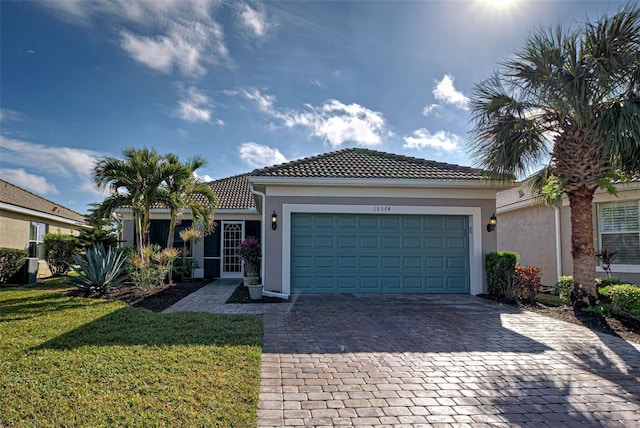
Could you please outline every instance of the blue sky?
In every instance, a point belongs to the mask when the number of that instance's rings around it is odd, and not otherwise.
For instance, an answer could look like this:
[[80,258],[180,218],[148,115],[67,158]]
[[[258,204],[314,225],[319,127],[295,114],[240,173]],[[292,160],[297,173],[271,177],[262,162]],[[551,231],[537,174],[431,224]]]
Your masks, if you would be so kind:
[[119,156],[125,147],[154,147],[161,153],[173,152],[185,159],[196,154],[205,157],[210,164],[197,173],[209,180],[247,172],[260,167],[343,148],[356,146],[470,166],[464,145],[471,126],[466,101],[474,84],[489,76],[500,61],[509,57],[530,32],[542,26],[593,20],[616,11],[623,2],[500,0],[377,2],[226,2],[202,0],[158,1],[4,1],[0,1],[0,177],[84,214],[88,204],[103,199],[90,184],[92,163],[105,156]]

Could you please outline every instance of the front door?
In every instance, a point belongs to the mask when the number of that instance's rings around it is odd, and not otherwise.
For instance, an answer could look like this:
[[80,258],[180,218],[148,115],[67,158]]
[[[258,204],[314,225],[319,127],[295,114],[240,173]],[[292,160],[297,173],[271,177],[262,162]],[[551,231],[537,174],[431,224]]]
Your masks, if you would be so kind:
[[242,277],[242,263],[238,256],[238,248],[243,238],[243,221],[223,221],[222,226],[223,231],[222,236],[222,262],[221,277]]

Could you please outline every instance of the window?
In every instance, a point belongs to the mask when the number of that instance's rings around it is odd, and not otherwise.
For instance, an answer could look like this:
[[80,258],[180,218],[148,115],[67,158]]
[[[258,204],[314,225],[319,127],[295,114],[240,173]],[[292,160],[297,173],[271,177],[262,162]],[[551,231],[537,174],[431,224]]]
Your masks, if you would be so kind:
[[44,236],[47,232],[47,225],[43,223],[31,222],[30,229],[30,236],[28,250],[28,257],[41,259],[45,259],[44,246]]
[[599,239],[600,249],[605,249],[618,252],[613,264],[636,265],[640,265],[640,201],[623,202],[603,203],[598,205],[598,211]]

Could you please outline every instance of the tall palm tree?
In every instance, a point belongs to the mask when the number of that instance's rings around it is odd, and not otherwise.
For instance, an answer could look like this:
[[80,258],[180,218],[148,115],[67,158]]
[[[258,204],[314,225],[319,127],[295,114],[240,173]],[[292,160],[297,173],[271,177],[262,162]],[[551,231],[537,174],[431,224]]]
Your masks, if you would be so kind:
[[154,149],[150,150],[146,148],[139,149],[127,148],[122,151],[124,158],[117,158],[107,157],[97,162],[93,170],[93,182],[99,190],[108,190],[110,194],[96,209],[96,214],[105,217],[110,216],[116,209],[127,207],[132,210],[137,236],[138,246],[146,246],[149,242],[150,212],[151,206],[162,198],[161,188],[166,177],[172,173],[172,169],[167,167],[167,160]]
[[547,173],[557,178],[568,197],[571,210],[571,236],[575,286],[595,296],[595,265],[592,218],[592,203],[595,190],[614,172],[637,173],[640,169],[640,10],[635,6],[625,6],[615,16],[602,18],[595,23],[581,25],[577,30],[560,26],[552,29],[543,29],[529,36],[522,49],[516,52],[514,58],[503,63],[498,71],[474,87],[470,102],[474,125],[467,148],[478,165],[498,176],[527,174],[535,165],[549,161]]
[[165,194],[162,202],[170,211],[170,224],[167,242],[167,248],[173,247],[176,224],[188,209],[192,213],[193,223],[201,223],[203,227],[203,232],[208,233],[214,228],[213,213],[218,204],[218,200],[216,195],[207,183],[194,176],[194,172],[199,168],[207,165],[207,161],[199,156],[195,156],[182,163],[176,155],[171,153],[166,156],[167,164],[171,167],[173,173],[165,178]]

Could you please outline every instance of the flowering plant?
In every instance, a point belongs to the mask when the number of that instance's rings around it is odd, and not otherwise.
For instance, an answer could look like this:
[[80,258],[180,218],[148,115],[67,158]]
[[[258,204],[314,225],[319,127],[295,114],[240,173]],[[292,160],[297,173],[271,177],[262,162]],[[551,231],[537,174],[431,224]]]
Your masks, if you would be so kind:
[[255,276],[257,272],[261,253],[260,252],[260,243],[258,239],[252,236],[249,236],[239,244],[237,255],[240,259],[244,261],[245,265],[245,276]]

